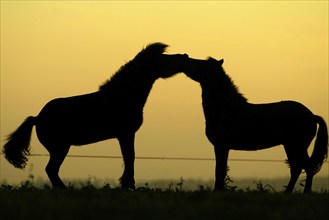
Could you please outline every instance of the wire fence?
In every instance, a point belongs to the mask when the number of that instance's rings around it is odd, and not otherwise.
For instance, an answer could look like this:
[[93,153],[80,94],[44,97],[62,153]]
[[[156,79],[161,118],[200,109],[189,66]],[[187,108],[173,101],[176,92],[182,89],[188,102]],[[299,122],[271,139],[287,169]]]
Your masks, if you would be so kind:
[[[144,160],[168,160],[189,161],[215,161],[215,158],[197,157],[176,157],[156,156],[135,156],[135,159]],[[110,155],[81,155],[69,154],[65,157],[76,158],[83,158],[104,159],[120,159],[124,158],[122,156]],[[286,163],[286,160],[274,159],[254,159],[234,158],[229,158],[228,161],[245,162],[267,162],[282,163]],[[28,156],[37,157],[47,157],[51,156],[49,154],[33,153]],[[329,166],[329,161],[325,161],[326,162]],[[0,153],[1,157],[4,153]]]
[[[155,156],[136,156],[135,159],[144,160],[168,160],[189,161],[215,161],[215,158],[189,157],[175,157]],[[75,158],[84,158],[105,159],[122,159],[123,157],[122,156],[108,155],[104,156],[96,155],[74,155],[70,154],[66,156],[68,157]],[[233,159],[228,159],[229,161],[248,162],[281,162],[279,163],[285,162],[285,160],[271,159],[273,160],[265,159],[242,159],[237,158]],[[49,154],[44,154],[34,153],[29,156],[40,157],[49,157]]]

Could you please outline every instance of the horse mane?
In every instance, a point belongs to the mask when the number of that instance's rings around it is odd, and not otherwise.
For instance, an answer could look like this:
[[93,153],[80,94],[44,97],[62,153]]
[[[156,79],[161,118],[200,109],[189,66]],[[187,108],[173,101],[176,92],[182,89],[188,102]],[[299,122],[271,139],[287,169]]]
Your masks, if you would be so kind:
[[138,71],[144,64],[149,65],[145,62],[148,62],[147,58],[154,57],[162,54],[167,51],[166,50],[168,46],[168,45],[158,42],[157,43],[149,44],[136,55],[134,59],[121,66],[117,72],[112,75],[110,79],[106,80],[104,83],[99,86],[99,90],[105,90],[111,87],[118,79],[127,78],[131,78],[131,74],[129,77],[129,73]]
[[[218,64],[219,61],[211,57],[208,57],[207,61],[216,63],[216,65],[217,79],[220,80],[220,84],[221,86],[217,89],[219,89],[221,94],[226,97],[234,100],[238,100],[243,102],[247,102],[248,101],[246,97],[240,92],[238,87],[235,84],[231,77],[227,74],[222,66]],[[217,80],[215,80],[216,85],[218,85],[217,82]],[[220,66],[219,68],[217,67]],[[219,74],[219,78],[218,76]]]

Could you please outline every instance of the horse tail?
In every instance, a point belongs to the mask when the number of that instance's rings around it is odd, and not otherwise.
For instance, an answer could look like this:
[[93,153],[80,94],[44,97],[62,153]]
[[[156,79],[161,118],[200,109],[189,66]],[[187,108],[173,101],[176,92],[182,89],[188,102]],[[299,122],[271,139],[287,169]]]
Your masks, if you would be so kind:
[[31,136],[33,126],[35,125],[36,118],[32,116],[29,116],[17,129],[17,130],[10,134],[7,139],[8,142],[4,145],[3,150],[6,159],[13,165],[17,168],[24,169],[26,165],[28,160],[27,156],[30,155],[30,146],[29,148]]
[[311,156],[311,161],[313,168],[313,173],[314,175],[319,172],[321,168],[323,163],[327,160],[328,152],[328,132],[326,124],[323,118],[319,116],[315,116],[316,121],[319,126],[315,142],[314,149]]

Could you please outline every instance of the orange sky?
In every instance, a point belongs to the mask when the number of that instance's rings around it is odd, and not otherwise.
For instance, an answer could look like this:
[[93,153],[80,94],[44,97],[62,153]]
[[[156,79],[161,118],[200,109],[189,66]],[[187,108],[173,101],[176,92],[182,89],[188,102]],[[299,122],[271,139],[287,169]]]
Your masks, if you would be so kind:
[[[37,115],[46,102],[54,98],[76,95],[94,91],[122,65],[131,59],[148,43],[160,41],[170,45],[168,53],[186,53],[195,58],[205,58],[209,56],[225,60],[224,67],[250,102],[259,103],[287,100],[296,100],[310,108],[314,113],[323,116],[328,124],[328,1],[286,1],[182,2],[114,2],[110,1],[94,2],[79,1],[73,2],[1,1],[1,146],[6,135],[15,130],[28,115]],[[204,119],[201,104],[201,91],[199,85],[189,79],[182,73],[170,79],[157,81],[154,85],[144,110],[144,123],[136,137],[136,156],[183,157],[214,157],[212,147],[204,135]],[[214,162],[136,160],[136,179],[180,178],[214,178]],[[67,158],[62,166],[60,174],[63,178],[86,178],[91,175],[101,178],[119,178],[122,171],[122,161],[118,159],[114,160]],[[289,172],[285,164],[275,163],[260,163],[230,162],[230,175],[234,178],[250,177],[265,178],[288,176]],[[87,146],[71,148],[70,154],[93,155],[120,155],[119,145],[115,139]],[[230,152],[230,158],[267,159],[286,159],[283,148],[277,147],[272,149],[255,152]],[[28,170],[22,171],[14,168],[1,156],[1,179],[17,181],[28,176]],[[31,157],[27,168],[32,164],[34,176],[46,178],[44,170],[48,157]],[[47,153],[32,132],[32,153]],[[324,166],[319,176],[328,176],[328,166]]]

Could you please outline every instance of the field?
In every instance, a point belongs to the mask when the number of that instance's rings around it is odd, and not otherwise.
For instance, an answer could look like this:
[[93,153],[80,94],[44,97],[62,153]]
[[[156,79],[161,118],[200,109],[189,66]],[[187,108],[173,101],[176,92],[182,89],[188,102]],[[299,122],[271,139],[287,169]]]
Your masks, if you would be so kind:
[[198,190],[189,191],[182,188],[177,184],[166,189],[151,188],[146,185],[133,191],[114,188],[107,184],[101,187],[94,187],[90,182],[78,188],[71,185],[68,190],[54,190],[48,185],[36,187],[26,181],[18,187],[3,184],[0,188],[0,216],[1,220],[14,219],[47,219],[51,220],[78,219],[190,219],[290,219],[327,219],[329,215],[328,207],[329,203],[329,195],[327,191],[320,193],[314,193],[305,195],[300,193],[286,194],[271,191],[258,182],[255,189],[232,189],[226,192],[213,192],[207,187],[200,186]]

